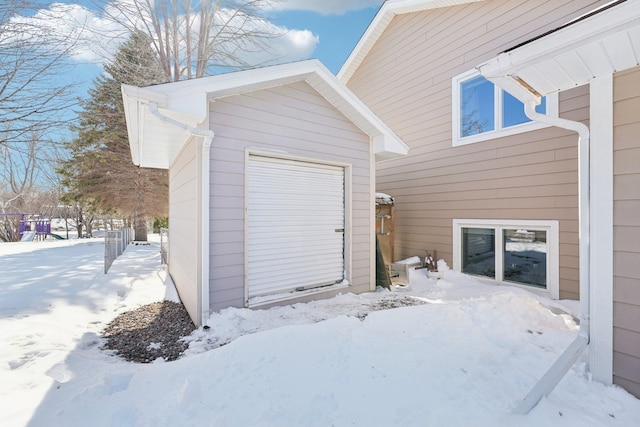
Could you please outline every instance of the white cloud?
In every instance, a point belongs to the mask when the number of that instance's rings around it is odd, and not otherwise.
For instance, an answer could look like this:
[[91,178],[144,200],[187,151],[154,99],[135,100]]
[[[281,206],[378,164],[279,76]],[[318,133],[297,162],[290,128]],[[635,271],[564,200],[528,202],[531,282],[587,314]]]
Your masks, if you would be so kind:
[[297,30],[287,30],[280,36],[269,41],[270,50],[263,53],[263,62],[272,63],[284,63],[309,58],[319,42],[319,37],[308,30]]
[[361,10],[371,7],[379,7],[385,0],[275,0],[272,7],[277,10],[300,10],[316,12],[326,15],[334,14],[339,15],[351,11]]
[[127,33],[123,26],[112,20],[101,17],[85,7],[75,4],[52,3],[48,9],[42,9],[31,17],[19,16],[14,18],[13,21],[42,28],[44,41],[46,43],[50,35],[56,35],[57,40],[64,38],[67,43],[57,43],[54,48],[68,51],[72,59],[81,62],[101,64],[107,61],[112,57],[120,43],[126,39]]
[[[132,0],[118,0],[107,5],[104,15],[77,4],[52,3],[47,9],[42,9],[33,17],[16,16],[15,20],[27,24],[37,22],[53,33],[64,35],[69,41],[67,49],[72,45],[70,57],[79,62],[88,62],[102,65],[112,58],[120,44],[127,39],[128,34],[126,22],[130,20],[130,16],[125,16],[120,8],[113,6],[116,2],[122,5],[130,4]],[[272,35],[263,40],[258,48],[243,52],[240,59],[250,64],[280,63],[308,58],[313,52],[319,42],[319,37],[308,30],[292,29],[276,25],[266,20],[254,21],[254,25],[259,26],[259,32]]]
[[233,51],[232,58],[237,58],[237,63],[228,65],[252,64],[260,66],[295,61],[310,57],[319,42],[319,37],[308,30],[290,29],[275,24],[265,19],[252,19],[246,22],[242,16],[235,16],[229,11],[222,10],[220,15],[222,20],[229,22],[233,28],[236,21],[251,33],[264,35],[266,37],[255,39],[240,39],[235,42],[231,42],[226,46],[222,46],[223,50],[229,49]]

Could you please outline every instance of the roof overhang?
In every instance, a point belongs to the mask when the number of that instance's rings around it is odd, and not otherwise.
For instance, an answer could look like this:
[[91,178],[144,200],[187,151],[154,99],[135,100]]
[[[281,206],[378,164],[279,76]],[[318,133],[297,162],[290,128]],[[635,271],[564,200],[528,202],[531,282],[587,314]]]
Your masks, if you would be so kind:
[[175,156],[190,136],[188,132],[160,119],[150,111],[149,104],[156,104],[160,113],[194,128],[208,129],[209,101],[301,81],[305,81],[339,111],[371,138],[376,160],[384,160],[408,154],[408,146],[325,67],[317,59],[300,62],[285,64],[142,88],[124,85],[122,88],[130,147],[134,164],[145,167],[168,168]]
[[341,82],[345,84],[349,81],[384,32],[395,16],[410,13],[453,6],[481,1],[484,0],[387,0],[381,7],[375,16],[365,32],[341,68],[337,75]]
[[[153,103],[157,105],[160,113],[192,127],[200,127],[206,119],[206,115],[194,108],[186,111],[176,108],[175,102],[169,95],[155,91],[152,87],[148,88],[140,88],[122,84],[122,91],[129,143],[133,163],[143,167],[167,169],[170,163],[190,135],[183,129],[168,124],[150,112],[149,104]],[[205,104],[204,98],[200,100],[194,100],[192,107],[196,106],[198,102]]]
[[640,65],[640,0],[628,0],[618,4],[606,5],[583,18],[579,18],[555,31],[505,52],[477,67],[482,75],[523,102],[533,99],[539,102],[540,97],[588,83],[592,79]]

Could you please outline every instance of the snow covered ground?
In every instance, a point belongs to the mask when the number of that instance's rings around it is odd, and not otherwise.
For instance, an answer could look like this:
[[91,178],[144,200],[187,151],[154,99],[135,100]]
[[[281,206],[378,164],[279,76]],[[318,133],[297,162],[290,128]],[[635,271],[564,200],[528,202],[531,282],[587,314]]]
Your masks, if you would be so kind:
[[[575,302],[560,304],[514,288],[490,286],[449,270],[441,280],[428,279],[421,270],[413,273],[410,287],[356,296],[348,294],[328,300],[264,310],[228,309],[211,315],[209,331],[197,330],[190,338],[188,354],[177,361],[142,365],[125,362],[101,350],[100,330],[119,313],[175,294],[159,263],[159,245],[131,246],[113,265],[108,275],[102,274],[103,248],[100,239],[0,244],[0,425],[5,426],[368,426],[610,426],[638,426],[640,402],[618,387],[608,387],[590,380],[584,354],[551,395],[526,416],[512,415],[511,411],[576,335]],[[411,301],[421,305],[403,306]]]

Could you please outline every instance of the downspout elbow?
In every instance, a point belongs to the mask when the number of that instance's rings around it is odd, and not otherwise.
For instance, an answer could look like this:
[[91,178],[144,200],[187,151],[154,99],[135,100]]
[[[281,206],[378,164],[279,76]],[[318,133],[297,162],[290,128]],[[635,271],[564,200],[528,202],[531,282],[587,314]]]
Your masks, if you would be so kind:
[[538,103],[534,99],[524,102],[526,116],[534,121],[574,131],[578,134],[581,144],[589,143],[590,134],[589,127],[584,124],[579,122],[558,117],[551,116],[537,112],[535,109]]

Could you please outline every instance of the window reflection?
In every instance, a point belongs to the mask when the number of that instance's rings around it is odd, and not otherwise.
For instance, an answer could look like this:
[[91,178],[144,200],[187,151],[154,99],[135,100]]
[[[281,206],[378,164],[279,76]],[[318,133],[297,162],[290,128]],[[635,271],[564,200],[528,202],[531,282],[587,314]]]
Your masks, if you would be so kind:
[[461,83],[460,88],[461,122],[460,120],[460,135],[463,137],[474,135],[495,129],[494,105],[495,101],[494,96],[494,85],[482,76],[478,76]]
[[478,275],[495,278],[495,229],[471,228],[462,228],[462,272],[470,274]]
[[547,235],[546,231],[531,231],[524,229],[503,229],[504,258],[503,275],[505,281],[508,281],[538,286],[546,289],[547,281]]

